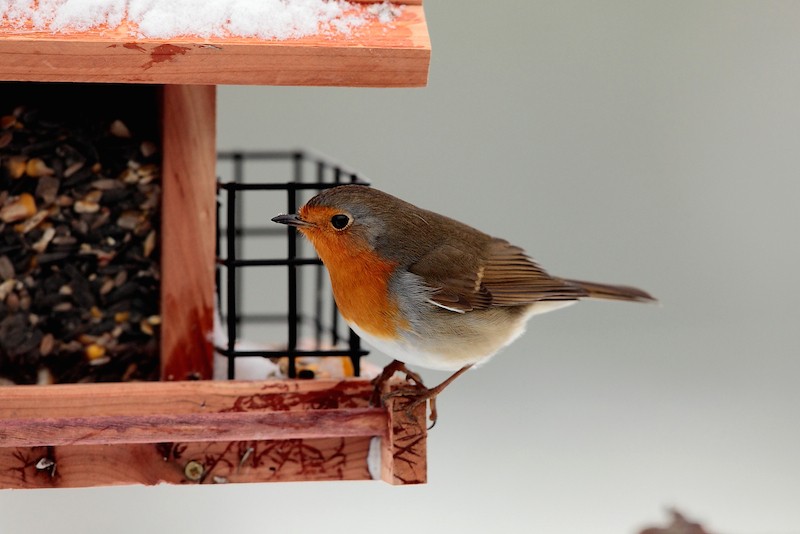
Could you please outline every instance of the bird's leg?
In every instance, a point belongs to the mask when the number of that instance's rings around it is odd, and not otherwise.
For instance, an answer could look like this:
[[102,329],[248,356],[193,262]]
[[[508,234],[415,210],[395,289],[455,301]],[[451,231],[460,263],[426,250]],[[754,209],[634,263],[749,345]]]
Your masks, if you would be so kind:
[[436,398],[446,387],[462,374],[472,367],[473,363],[463,367],[454,373],[440,384],[432,388],[426,388],[419,381],[418,383],[421,387],[415,389],[411,388],[399,389],[387,393],[380,398],[384,403],[388,398],[399,397],[405,397],[410,399],[409,403],[406,407],[406,414],[411,420],[415,420],[413,414],[413,410],[422,403],[429,400],[430,410],[430,417],[431,425],[428,429],[430,430],[436,423],[438,415],[436,408]]

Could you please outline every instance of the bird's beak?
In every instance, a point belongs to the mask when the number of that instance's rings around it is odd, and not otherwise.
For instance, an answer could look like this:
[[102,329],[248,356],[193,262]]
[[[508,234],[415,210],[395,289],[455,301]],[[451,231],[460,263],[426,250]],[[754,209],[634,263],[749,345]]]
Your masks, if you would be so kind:
[[311,222],[305,221],[300,218],[295,214],[282,214],[284,215],[279,215],[270,219],[274,222],[290,226],[297,227],[308,227],[315,226]]

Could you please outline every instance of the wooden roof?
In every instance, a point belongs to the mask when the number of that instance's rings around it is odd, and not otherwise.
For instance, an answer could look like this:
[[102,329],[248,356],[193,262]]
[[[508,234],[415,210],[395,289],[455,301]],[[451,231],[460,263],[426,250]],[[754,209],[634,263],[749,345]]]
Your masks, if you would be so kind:
[[266,41],[253,38],[231,38],[205,39],[184,37],[167,39],[132,38],[126,22],[118,27],[66,33],[39,32],[11,27],[0,20],[0,81],[87,82],[176,84],[398,87],[419,87],[427,84],[431,46],[421,0],[404,0],[402,13],[388,25],[373,21],[355,31],[349,36],[316,36],[285,40]]

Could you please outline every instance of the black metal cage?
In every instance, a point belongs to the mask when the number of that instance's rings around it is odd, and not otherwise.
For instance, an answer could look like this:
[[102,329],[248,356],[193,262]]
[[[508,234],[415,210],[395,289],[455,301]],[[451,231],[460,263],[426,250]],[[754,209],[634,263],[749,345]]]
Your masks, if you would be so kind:
[[[368,353],[361,348],[359,336],[344,325],[327,285],[327,276],[320,260],[298,236],[294,227],[281,227],[269,220],[277,213],[267,213],[265,204],[273,203],[286,213],[295,213],[307,198],[320,191],[346,183],[369,184],[355,173],[306,151],[242,151],[218,153],[219,171],[217,213],[216,264],[217,313],[227,337],[226,346],[215,346],[216,351],[227,358],[227,379],[235,379],[235,360],[243,357],[288,358],[288,377],[297,377],[297,359],[306,356],[349,356],[355,377],[360,375],[360,358]],[[253,310],[243,312],[242,303],[246,296],[242,278],[245,270],[285,268],[288,288],[285,311]],[[286,325],[286,340],[275,350],[237,350],[242,325],[257,325]],[[285,241],[285,254],[267,252],[244,258],[245,240],[262,239]],[[301,327],[308,327],[313,344],[311,349],[299,349]],[[258,201],[253,205],[247,205],[247,195],[268,194],[271,200]],[[260,210],[257,222],[244,214],[248,208]],[[304,291],[309,284],[309,274],[313,277],[311,298],[304,298]],[[275,300],[264,294],[263,303]],[[274,274],[259,271],[262,277]]]

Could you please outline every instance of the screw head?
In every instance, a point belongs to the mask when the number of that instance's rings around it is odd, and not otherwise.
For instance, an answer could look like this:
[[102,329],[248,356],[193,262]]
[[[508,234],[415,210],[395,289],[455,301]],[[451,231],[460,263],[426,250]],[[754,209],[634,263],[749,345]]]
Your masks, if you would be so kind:
[[200,480],[203,476],[205,471],[203,464],[195,460],[191,460],[186,464],[184,468],[184,472],[185,478],[191,481],[196,482]]

